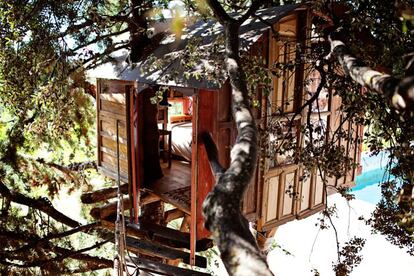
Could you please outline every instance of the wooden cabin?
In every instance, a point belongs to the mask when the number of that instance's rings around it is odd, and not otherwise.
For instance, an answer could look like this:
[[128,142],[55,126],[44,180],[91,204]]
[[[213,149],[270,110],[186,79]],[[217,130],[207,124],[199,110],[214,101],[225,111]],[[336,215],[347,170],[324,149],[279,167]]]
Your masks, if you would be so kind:
[[[148,73],[142,73],[139,67],[131,71],[125,71],[115,79],[97,79],[98,168],[101,173],[115,180],[119,178],[122,182],[126,208],[131,210],[130,216],[139,221],[139,210],[147,204],[157,201],[168,204],[168,211],[164,211],[164,224],[174,219],[183,218],[181,232],[170,228],[153,230],[155,234],[167,238],[158,240],[158,245],[166,245],[166,239],[186,240],[186,247],[191,250],[189,256],[180,258],[193,265],[205,266],[205,261],[198,262],[195,252],[204,247],[197,242],[208,243],[209,232],[205,229],[201,208],[203,201],[215,183],[200,133],[209,132],[217,144],[220,162],[225,166],[229,165],[231,148],[237,134],[231,113],[230,85],[226,81],[217,84],[207,79],[182,78],[177,80],[165,80],[164,75],[180,61],[175,60],[171,64]],[[320,174],[315,171],[302,180],[304,169],[302,165],[295,163],[295,159],[286,155],[259,160],[256,171],[243,199],[243,212],[248,220],[256,224],[258,232],[268,235],[280,225],[292,220],[304,218],[324,209],[326,196]],[[255,55],[261,56],[269,67],[276,62],[288,62],[296,59],[296,41],[306,45],[310,32],[311,16],[307,7],[300,5],[286,5],[258,11],[259,15],[271,24],[278,33],[275,37],[268,26],[257,19],[248,20],[240,29],[241,45]],[[274,121],[284,120],[296,112],[305,100],[304,91],[305,66],[273,78],[273,92],[267,97],[259,92],[255,96],[260,105],[253,111],[258,123],[265,130]],[[219,23],[212,21],[200,21],[187,28],[180,41],[167,37],[154,52],[157,60],[172,52],[178,53],[183,50],[190,37],[205,37],[200,48],[214,40],[214,34],[220,32]],[[310,118],[335,130],[342,115],[339,110],[340,99],[325,91],[320,99],[320,113],[316,109]],[[350,141],[339,141],[356,162],[359,157],[358,139],[361,133],[359,126],[347,124],[341,126],[354,138]],[[307,112],[296,115],[295,127],[289,129],[299,148],[305,143],[305,138],[297,129],[307,121]],[[329,185],[353,185],[357,171],[353,170],[340,179],[329,179]],[[168,100],[169,106],[151,104],[151,98],[155,97],[160,86],[166,87],[163,101]],[[104,219],[110,214],[105,206],[95,210],[95,216]],[[312,90],[316,87],[318,76],[307,72],[314,80]],[[150,251],[149,255],[158,255]]]

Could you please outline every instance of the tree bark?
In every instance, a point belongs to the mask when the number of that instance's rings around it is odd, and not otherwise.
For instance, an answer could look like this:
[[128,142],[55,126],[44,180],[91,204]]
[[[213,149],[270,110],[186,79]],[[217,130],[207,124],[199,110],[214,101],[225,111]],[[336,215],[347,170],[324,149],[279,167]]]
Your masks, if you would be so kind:
[[[239,26],[249,17],[245,15],[255,12],[254,7],[250,10],[238,20],[231,18],[216,0],[207,1],[214,13],[225,29],[225,63],[232,90],[232,112],[238,131],[236,142],[232,148],[230,165],[228,169],[224,171],[217,165],[219,160],[214,160],[216,155],[210,150],[216,148],[211,139],[204,135],[206,148],[209,152],[209,158],[216,177],[217,184],[203,203],[203,212],[206,219],[206,228],[210,231],[221,253],[221,257],[229,274],[234,275],[273,275],[259,250],[255,240],[250,231],[248,222],[241,212],[241,200],[248,184],[253,175],[257,160],[257,150],[258,134],[255,122],[249,104],[247,84],[246,78],[240,62],[239,51]],[[253,7],[259,6],[255,0],[252,5]]]
[[408,76],[403,79],[398,79],[392,76],[375,70],[367,66],[360,60],[351,55],[348,47],[346,47],[345,43],[340,40],[336,39],[335,40],[332,34],[330,38],[331,50],[331,55],[336,57],[347,75],[348,75],[357,83],[370,89],[370,90],[383,95],[388,99],[393,107],[398,110],[413,112],[414,110],[414,76]]

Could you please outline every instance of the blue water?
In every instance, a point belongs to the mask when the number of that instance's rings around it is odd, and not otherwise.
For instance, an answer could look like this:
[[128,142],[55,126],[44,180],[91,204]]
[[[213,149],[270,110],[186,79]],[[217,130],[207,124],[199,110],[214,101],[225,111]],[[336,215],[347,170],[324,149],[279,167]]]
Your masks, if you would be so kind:
[[355,196],[358,199],[374,204],[378,203],[381,197],[381,190],[379,184],[384,181],[394,179],[392,175],[391,176],[387,173],[385,169],[388,161],[388,152],[383,152],[375,156],[370,156],[370,152],[364,152],[361,157],[362,173],[356,177],[356,186],[352,190],[352,192]]

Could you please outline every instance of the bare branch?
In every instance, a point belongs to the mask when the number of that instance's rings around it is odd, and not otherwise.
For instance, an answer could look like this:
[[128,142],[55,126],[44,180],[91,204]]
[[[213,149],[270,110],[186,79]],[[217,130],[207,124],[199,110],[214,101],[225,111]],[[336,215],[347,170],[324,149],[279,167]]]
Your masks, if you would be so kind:
[[37,199],[32,198],[17,192],[10,190],[0,179],[0,194],[11,201],[19,204],[27,206],[31,208],[37,209],[48,215],[57,221],[67,225],[71,227],[77,227],[81,225],[80,223],[70,218],[59,211],[53,207],[52,203],[47,198],[41,197]]
[[206,132],[205,132],[200,135],[205,146],[205,148],[207,153],[211,168],[217,179],[225,170],[224,169],[221,165],[218,159],[218,151],[216,145],[213,140],[210,134]]
[[52,233],[40,239],[34,241],[28,244],[10,252],[11,253],[15,254],[21,252],[25,250],[30,250],[28,249],[33,248],[40,245],[53,239],[61,238],[69,236],[79,232],[87,232],[91,229],[96,227],[100,225],[100,222],[94,222],[89,224],[80,226],[64,232],[56,233]]

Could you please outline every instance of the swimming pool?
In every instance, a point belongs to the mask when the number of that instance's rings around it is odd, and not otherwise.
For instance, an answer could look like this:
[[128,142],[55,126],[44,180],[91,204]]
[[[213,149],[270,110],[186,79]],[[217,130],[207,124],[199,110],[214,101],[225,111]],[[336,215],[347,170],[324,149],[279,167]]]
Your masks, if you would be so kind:
[[379,154],[374,156],[369,156],[372,154],[369,152],[363,152],[361,156],[362,173],[356,177],[356,185],[351,191],[355,196],[358,199],[374,204],[378,203],[381,197],[381,189],[379,185],[382,181],[389,179],[390,180],[395,178],[391,175],[391,176],[385,171],[386,167],[388,161],[389,153],[385,151]]

